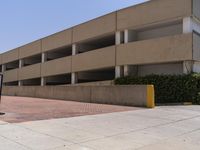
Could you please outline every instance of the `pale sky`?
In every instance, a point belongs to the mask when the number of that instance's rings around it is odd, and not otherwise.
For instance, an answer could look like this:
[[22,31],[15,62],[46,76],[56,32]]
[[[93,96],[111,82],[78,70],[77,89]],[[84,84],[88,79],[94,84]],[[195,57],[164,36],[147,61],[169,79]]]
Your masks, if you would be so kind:
[[140,3],[147,1],[145,0],[1,0],[0,3],[0,51],[1,53],[23,45],[44,37],[73,26],[106,14],[117,10],[123,8]]

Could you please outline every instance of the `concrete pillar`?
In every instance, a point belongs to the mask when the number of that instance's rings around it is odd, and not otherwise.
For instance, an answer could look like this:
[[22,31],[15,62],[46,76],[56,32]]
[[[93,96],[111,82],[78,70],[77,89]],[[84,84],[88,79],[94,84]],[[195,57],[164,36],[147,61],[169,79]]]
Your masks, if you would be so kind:
[[23,81],[18,81],[18,86],[23,86]]
[[133,30],[127,30],[127,28],[124,32],[124,43],[127,43],[137,41],[137,32]]
[[[115,44],[118,45],[122,44],[124,40],[123,32],[119,31],[117,31],[115,35]],[[115,78],[118,78],[122,76],[122,67],[120,66],[115,66]]]
[[123,66],[116,66],[115,69],[115,78],[118,78],[123,77]]
[[[137,35],[136,31],[132,30],[127,30],[127,28],[124,32],[124,43],[126,43],[133,42],[137,40]],[[130,75],[131,67],[130,65],[126,65],[122,68],[124,68],[123,72],[124,76],[129,76]]]
[[129,74],[129,67],[130,66],[126,65],[124,67],[124,76],[128,76]]
[[75,84],[78,83],[77,73],[71,73],[71,84]]
[[2,74],[4,72],[6,67],[5,64],[2,64]]
[[[76,84],[78,82],[78,78],[77,73],[73,72],[71,74],[71,84]],[[72,47],[72,56],[76,55],[77,53],[78,55],[78,48],[76,44],[73,44]]]
[[[41,60],[42,58],[41,62],[43,63],[47,61],[47,54],[46,53],[42,53],[42,55]],[[46,79],[43,77],[41,77],[41,86],[45,86],[46,84]]]
[[192,33],[194,31],[200,34],[200,21],[194,18],[190,17],[185,17],[183,20],[183,33]]
[[193,69],[193,61],[184,61],[183,64],[183,73],[186,74],[192,73]]
[[[183,20],[183,33],[189,33],[196,32],[200,34],[200,24],[199,20],[196,19],[191,17],[185,17]],[[198,72],[199,70],[199,63],[197,63],[193,61],[184,61],[183,64],[183,73],[187,74],[193,72]]]
[[41,86],[45,86],[46,84],[46,79],[43,77],[41,77]]
[[193,27],[192,23],[193,25],[191,17],[186,17],[184,18],[183,19],[183,33],[192,33],[193,29]]
[[200,73],[200,61],[195,61],[193,64],[193,72],[198,73]]
[[124,35],[123,31],[117,31],[115,37],[115,41],[116,45],[122,44],[124,41]]
[[42,58],[41,62],[43,63],[47,61],[47,54],[46,53],[42,53],[42,57],[40,58]]
[[19,68],[22,68],[24,66],[24,62],[21,58],[19,61]]
[[75,44],[73,44],[72,47],[72,55],[74,55],[78,54],[78,46]]

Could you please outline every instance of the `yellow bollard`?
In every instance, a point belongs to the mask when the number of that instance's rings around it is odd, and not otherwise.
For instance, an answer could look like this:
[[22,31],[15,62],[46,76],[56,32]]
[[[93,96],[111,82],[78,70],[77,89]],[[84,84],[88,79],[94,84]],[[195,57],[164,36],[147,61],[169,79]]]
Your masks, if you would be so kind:
[[155,106],[155,95],[154,86],[152,85],[147,85],[147,108],[154,108]]

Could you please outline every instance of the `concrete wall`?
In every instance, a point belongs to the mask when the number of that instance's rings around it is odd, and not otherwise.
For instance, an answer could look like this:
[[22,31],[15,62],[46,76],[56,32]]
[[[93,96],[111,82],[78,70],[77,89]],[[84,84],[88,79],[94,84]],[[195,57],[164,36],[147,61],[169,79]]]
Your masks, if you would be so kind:
[[[131,86],[53,86],[39,87],[35,86],[19,87],[3,87],[3,95],[18,96],[23,96],[34,97],[45,98],[56,99],[67,100],[83,102],[100,103],[112,104],[119,105],[138,106],[145,107],[154,107],[154,93],[153,88],[152,86],[140,85],[135,85]],[[149,103],[150,101],[153,105],[148,105]],[[152,89],[151,93],[148,93],[150,88],[151,91]]]
[[72,29],[68,29],[50,36],[46,37],[47,38],[42,39],[42,50],[43,52],[58,48],[66,46],[72,44]]
[[180,61],[180,63],[176,63],[160,64],[144,65],[139,66],[138,69],[138,74],[139,76],[143,76],[151,74],[182,74],[183,72],[183,65]]
[[198,0],[193,0],[193,15],[196,17],[200,20],[200,1]]
[[115,46],[110,46],[112,47],[109,47],[92,51],[91,51],[84,53],[73,56],[72,57],[72,72],[74,72],[86,70],[97,69],[109,67],[115,66]]
[[143,4],[131,7],[121,10],[117,12],[117,26],[118,30],[124,29],[127,28],[137,28],[143,26],[143,25],[154,24],[158,22],[173,20],[176,18],[180,18],[188,16],[191,16],[192,12],[192,4],[191,0],[151,0],[143,5]]
[[186,60],[192,60],[192,34],[182,34],[184,35],[179,35],[161,38],[142,41],[134,42],[117,46],[117,54],[116,52],[117,58],[117,65],[139,64],[158,63],[166,62],[170,62]]
[[153,29],[149,29],[144,31],[138,32],[137,36],[137,40],[144,40],[148,39],[161,37],[174,35],[179,34],[181,34],[183,30],[182,28],[182,24],[175,24],[175,25],[160,27],[155,28]]
[[41,40],[37,40],[39,41],[36,41],[32,43],[26,45],[19,48],[19,58],[23,58],[34,55],[41,53]]
[[57,59],[43,63],[42,62],[41,69],[41,76],[45,77],[46,76],[56,75],[61,74],[70,73],[71,71],[71,58],[73,57],[69,56],[71,57],[66,57]]

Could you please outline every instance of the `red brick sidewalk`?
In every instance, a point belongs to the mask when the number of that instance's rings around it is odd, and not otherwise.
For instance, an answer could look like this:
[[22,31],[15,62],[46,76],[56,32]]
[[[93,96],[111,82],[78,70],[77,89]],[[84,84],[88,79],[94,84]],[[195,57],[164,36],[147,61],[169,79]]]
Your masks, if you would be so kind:
[[79,116],[86,115],[91,115],[98,114],[115,112],[124,111],[135,110],[140,108],[130,107],[119,106],[107,105],[98,104],[82,103],[69,101],[51,100],[41,99],[37,98],[15,97],[2,96],[2,103],[0,108],[0,112],[4,112],[7,113],[3,116],[0,116],[0,120],[5,121],[11,123],[16,123],[29,121],[42,120],[56,118],[62,118]]

